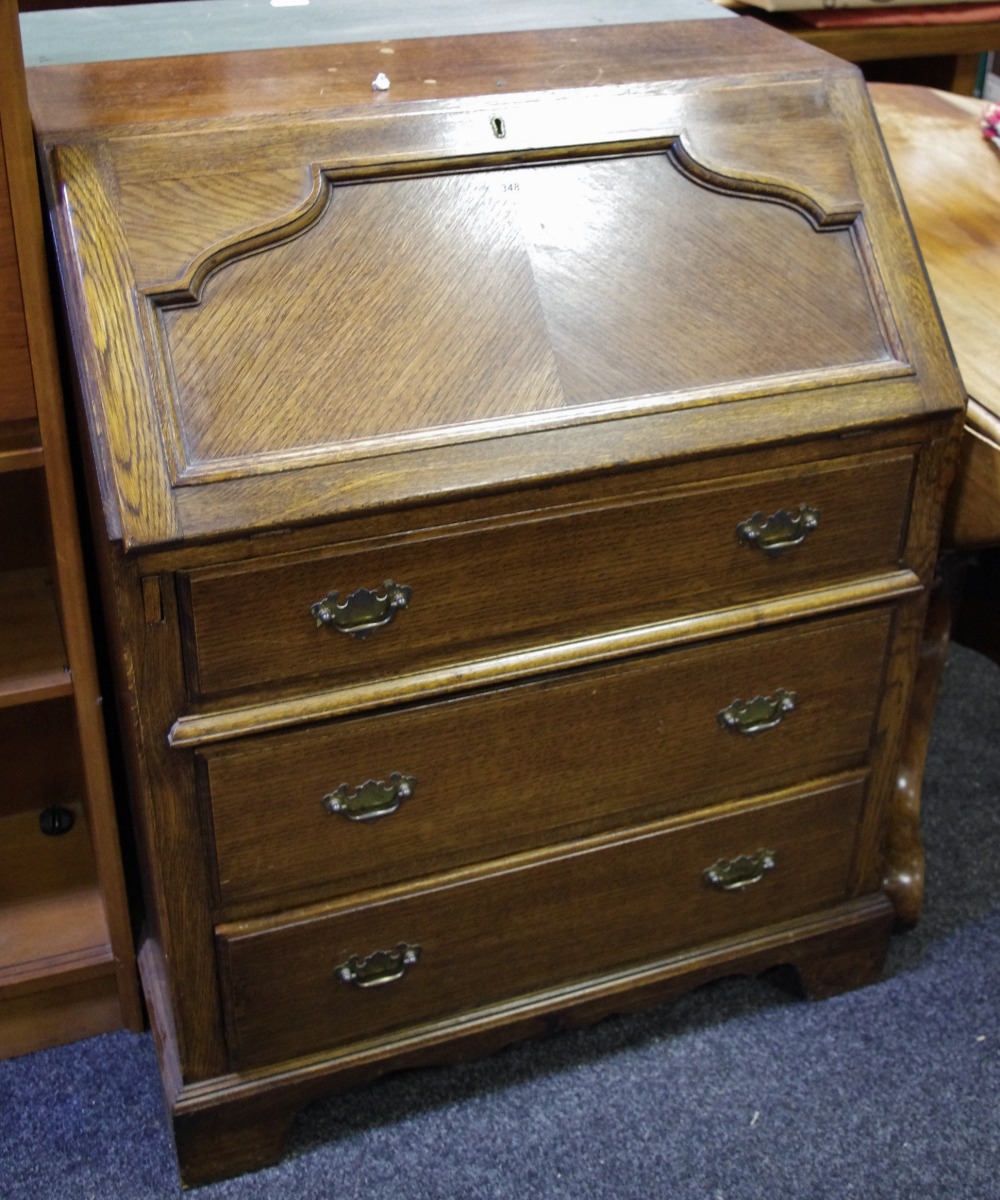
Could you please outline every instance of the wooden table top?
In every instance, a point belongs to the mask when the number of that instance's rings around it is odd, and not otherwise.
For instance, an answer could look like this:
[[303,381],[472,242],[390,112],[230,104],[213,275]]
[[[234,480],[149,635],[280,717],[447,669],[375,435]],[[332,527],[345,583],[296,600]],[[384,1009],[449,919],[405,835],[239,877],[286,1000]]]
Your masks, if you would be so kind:
[[957,476],[950,496],[943,534],[945,545],[960,549],[1000,545],[1000,154],[983,138],[980,124],[985,102],[915,86],[872,84],[870,89],[882,130],[969,397],[966,425]]
[[870,89],[886,143],[969,396],[976,403],[970,408],[969,421],[1000,445],[1000,154],[984,139],[979,125],[985,102],[909,85],[873,84]]

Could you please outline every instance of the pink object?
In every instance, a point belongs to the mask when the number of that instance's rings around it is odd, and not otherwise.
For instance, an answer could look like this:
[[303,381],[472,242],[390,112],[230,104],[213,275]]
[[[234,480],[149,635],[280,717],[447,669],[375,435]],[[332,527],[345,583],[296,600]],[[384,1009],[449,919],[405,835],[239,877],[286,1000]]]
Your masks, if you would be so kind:
[[996,148],[1000,148],[1000,104],[992,104],[985,111],[981,122],[984,136],[988,140],[992,142]]

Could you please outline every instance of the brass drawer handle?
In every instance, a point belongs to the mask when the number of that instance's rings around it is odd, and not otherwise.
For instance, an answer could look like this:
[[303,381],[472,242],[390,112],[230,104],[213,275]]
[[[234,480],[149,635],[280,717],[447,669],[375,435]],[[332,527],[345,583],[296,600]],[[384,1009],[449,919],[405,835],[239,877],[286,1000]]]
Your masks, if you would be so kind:
[[383,585],[383,592],[362,588],[350,594],[341,603],[338,591],[332,591],[323,599],[312,604],[310,611],[318,627],[326,626],[356,638],[363,639],[392,622],[397,612],[407,606],[413,593],[411,587],[388,580]]
[[749,737],[774,728],[782,722],[786,715],[794,711],[797,701],[797,693],[779,687],[773,696],[759,695],[748,701],[736,699],[718,714],[719,725]]
[[761,881],[767,873],[775,869],[775,855],[773,851],[762,849],[753,854],[740,856],[731,860],[721,859],[712,866],[704,869],[703,878],[707,884],[719,890],[731,892],[741,890]]
[[400,942],[394,949],[376,951],[363,958],[353,956],[335,969],[335,977],[345,984],[360,988],[371,988],[387,985],[400,979],[419,959],[422,949],[418,946]]
[[348,784],[342,784],[332,792],[323,797],[322,803],[329,815],[338,815],[353,821],[368,821],[392,814],[397,811],[403,801],[411,797],[417,781],[413,778],[394,771],[386,782],[369,780],[353,790]]
[[768,555],[777,556],[786,550],[802,543],[810,532],[819,526],[820,512],[815,507],[802,503],[794,514],[782,509],[766,518],[759,512],[737,525],[737,537],[740,542],[751,546],[755,546]]

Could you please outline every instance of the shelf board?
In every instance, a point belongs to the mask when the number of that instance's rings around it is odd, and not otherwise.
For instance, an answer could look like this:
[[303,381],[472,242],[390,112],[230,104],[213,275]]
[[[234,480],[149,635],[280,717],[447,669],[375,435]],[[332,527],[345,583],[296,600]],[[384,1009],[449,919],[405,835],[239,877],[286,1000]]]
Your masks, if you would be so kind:
[[40,568],[30,568],[0,573],[0,630],[4,631],[0,643],[0,706],[24,703],[73,694],[72,677],[68,669],[65,650],[53,592],[47,570]]
[[0,998],[63,984],[68,976],[81,980],[105,973],[113,958],[102,899],[96,883],[88,888],[80,888],[38,896],[14,903],[0,903]]
[[41,443],[38,422],[34,419],[0,422],[0,472],[39,468],[44,466],[45,458]]
[[98,883],[86,815],[77,803],[68,804],[77,818],[68,833],[53,837],[40,832],[38,803],[32,806],[0,817],[0,999],[88,978],[105,973],[113,959],[105,911]]

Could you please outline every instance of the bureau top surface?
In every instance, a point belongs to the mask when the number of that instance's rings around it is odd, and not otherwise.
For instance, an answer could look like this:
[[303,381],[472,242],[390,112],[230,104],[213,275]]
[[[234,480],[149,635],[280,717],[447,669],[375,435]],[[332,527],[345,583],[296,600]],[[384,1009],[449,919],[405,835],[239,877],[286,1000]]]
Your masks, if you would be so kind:
[[[751,22],[729,21],[568,30],[38,69],[29,75],[81,388],[110,536],[132,549],[311,523],[349,512],[426,501],[913,417],[960,406],[962,398],[856,70]],[[372,87],[378,70],[390,76],[388,90]]]

